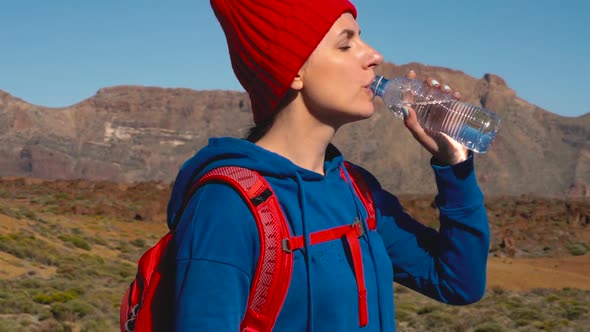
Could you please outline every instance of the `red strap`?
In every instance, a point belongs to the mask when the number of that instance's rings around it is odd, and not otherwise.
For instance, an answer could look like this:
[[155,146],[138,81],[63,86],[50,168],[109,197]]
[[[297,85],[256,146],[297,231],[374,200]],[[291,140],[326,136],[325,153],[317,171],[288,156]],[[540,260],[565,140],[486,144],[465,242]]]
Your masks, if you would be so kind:
[[[310,241],[311,245],[315,245],[321,243],[339,239],[343,237],[352,229],[356,233],[358,237],[362,236],[364,233],[361,222],[357,220],[356,222],[350,225],[345,225],[332,228],[320,231],[315,232],[310,235]],[[282,248],[287,251],[294,251],[303,248],[305,244],[304,240],[304,236],[294,236],[296,237],[287,238],[283,239]]]
[[259,173],[245,168],[232,166],[225,166],[210,171],[206,174],[192,187],[188,197],[199,187],[210,182],[219,182],[228,184],[237,190],[244,199],[252,213],[257,225],[260,239],[260,255],[250,291],[247,310],[240,327],[241,331],[255,331],[266,332],[272,330],[284,302],[291,279],[293,264],[293,255],[281,249],[281,239],[292,237],[287,222],[281,210],[277,199],[269,184]]
[[[346,169],[350,175],[351,181],[354,189],[357,195],[360,199],[364,206],[367,212],[368,217],[367,220],[367,224],[370,230],[376,230],[376,216],[373,197],[371,192],[363,176],[352,164],[348,162],[344,162]],[[346,175],[341,167],[341,176],[347,181]]]
[[[363,224],[358,220],[350,225],[345,225],[316,232],[312,233],[310,236],[311,245],[339,239],[345,237],[351,252],[353,262],[354,270],[358,293],[359,321],[361,327],[366,326],[368,322],[368,314],[367,293],[365,285],[364,274],[362,259],[362,255],[359,238],[364,234]],[[304,247],[304,236],[298,236],[283,240],[283,249],[290,252]]]
[[354,270],[358,293],[358,304],[359,326],[362,327],[366,326],[368,322],[368,315],[367,292],[365,285],[363,265],[360,244],[358,237],[353,230],[346,233],[346,239],[350,249],[353,262]]
[[[249,297],[248,308],[240,327],[242,331],[263,332],[272,330],[284,301],[290,283],[293,265],[293,258],[290,252],[304,247],[304,236],[292,237],[285,218],[281,210],[275,195],[270,186],[263,177],[254,171],[240,167],[228,166],[215,169],[204,175],[191,189],[187,197],[191,196],[197,188],[209,182],[219,181],[230,184],[243,196],[255,219],[258,227],[261,244],[261,252]],[[367,293],[365,285],[361,250],[358,238],[365,233],[361,222],[357,221],[351,225],[345,225],[322,231],[312,233],[310,241],[312,245],[345,237],[351,251],[358,292],[359,320],[360,327],[366,326],[368,322],[368,316]],[[371,193],[362,176],[350,163],[344,162],[351,177],[353,188],[367,210],[367,224],[370,230],[374,230],[376,226],[374,205]],[[254,203],[258,197],[268,190],[272,194],[260,203]],[[346,179],[345,174],[341,168],[341,176]],[[263,281],[261,276],[267,276]]]

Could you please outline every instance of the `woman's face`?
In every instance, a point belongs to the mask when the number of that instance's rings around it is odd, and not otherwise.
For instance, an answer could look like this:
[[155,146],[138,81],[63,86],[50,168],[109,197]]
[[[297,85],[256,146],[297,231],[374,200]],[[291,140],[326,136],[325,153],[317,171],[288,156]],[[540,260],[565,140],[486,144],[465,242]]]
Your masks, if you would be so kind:
[[346,123],[370,117],[374,113],[373,96],[370,87],[374,77],[374,68],[383,62],[382,56],[375,50],[361,40],[359,27],[353,16],[349,13],[345,13],[336,21],[301,69],[299,76],[302,83],[301,93],[304,101],[311,113],[323,122],[338,127]]

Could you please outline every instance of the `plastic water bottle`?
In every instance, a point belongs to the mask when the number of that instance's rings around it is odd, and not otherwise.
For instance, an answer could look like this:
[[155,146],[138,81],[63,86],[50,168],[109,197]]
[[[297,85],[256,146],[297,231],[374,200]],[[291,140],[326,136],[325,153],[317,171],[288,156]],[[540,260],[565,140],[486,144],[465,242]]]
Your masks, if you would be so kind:
[[389,110],[402,119],[404,112],[401,107],[410,106],[415,110],[419,122],[423,128],[444,133],[448,135],[469,149],[479,153],[486,153],[494,138],[500,125],[500,119],[498,115],[483,108],[453,99],[449,94],[435,88],[430,87],[420,80],[403,78],[386,79],[377,75],[371,86],[374,95],[382,98]]

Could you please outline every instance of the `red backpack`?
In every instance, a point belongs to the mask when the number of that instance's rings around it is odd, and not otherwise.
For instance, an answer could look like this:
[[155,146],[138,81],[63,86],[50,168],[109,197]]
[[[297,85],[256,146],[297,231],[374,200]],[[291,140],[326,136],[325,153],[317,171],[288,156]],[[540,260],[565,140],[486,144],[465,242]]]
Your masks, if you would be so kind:
[[[209,171],[185,194],[184,207],[199,187],[211,182],[220,182],[229,184],[243,197],[254,217],[259,231],[261,248],[255,276],[250,290],[247,310],[240,327],[240,331],[271,331],[283,304],[290,283],[293,264],[292,252],[304,247],[304,236],[293,237],[275,195],[267,181],[257,172],[242,167],[226,166]],[[143,254],[138,263],[138,270],[135,278],[124,295],[120,310],[120,327],[122,332],[140,331],[145,332],[171,330],[173,325],[174,278],[173,274],[175,259],[173,251],[168,245],[174,234],[173,228],[158,243]],[[359,295],[359,326],[367,325],[367,304],[360,246],[358,238],[364,234],[364,223],[356,221],[352,224],[316,232],[310,235],[312,245],[345,237],[351,251]],[[370,230],[376,229],[375,213],[371,194],[362,177],[352,165],[344,162],[355,191],[363,203],[368,213],[367,224]],[[345,170],[341,168],[341,176],[348,181]]]

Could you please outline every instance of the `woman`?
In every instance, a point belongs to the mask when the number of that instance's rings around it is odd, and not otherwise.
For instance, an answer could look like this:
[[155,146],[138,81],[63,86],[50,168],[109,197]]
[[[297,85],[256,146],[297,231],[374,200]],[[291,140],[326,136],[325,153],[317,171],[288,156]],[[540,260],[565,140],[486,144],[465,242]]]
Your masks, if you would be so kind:
[[[346,0],[211,0],[211,4],[225,33],[234,72],[249,95],[256,126],[246,140],[227,138],[214,139],[183,166],[176,181],[169,207],[169,223],[179,210],[182,193],[202,174],[217,166],[236,165],[255,170],[264,176],[274,190],[293,234],[308,237],[314,232],[366,219],[367,213],[347,181],[338,174],[344,158],[330,142],[341,125],[371,117],[374,111],[373,95],[369,88],[382,56],[361,40],[354,6]],[[377,216],[377,230],[367,232],[361,239],[362,261],[367,292],[366,322],[360,324],[357,284],[344,242],[336,240],[302,248],[294,253],[294,265],[290,287],[274,328],[278,331],[395,331],[392,280],[431,297],[449,304],[467,304],[480,300],[484,291],[489,232],[482,194],[476,182],[472,154],[444,135],[425,132],[417,122],[414,110],[409,109],[404,125],[433,156],[431,162],[439,193],[435,199],[440,211],[440,227],[438,231],[423,226],[405,213],[395,196],[383,190],[373,176],[359,167],[373,194]],[[249,291],[258,258],[260,241],[254,219],[239,194],[224,184],[208,184],[197,191],[188,204],[176,227],[176,282],[174,312],[175,330],[237,331],[246,309]]]

